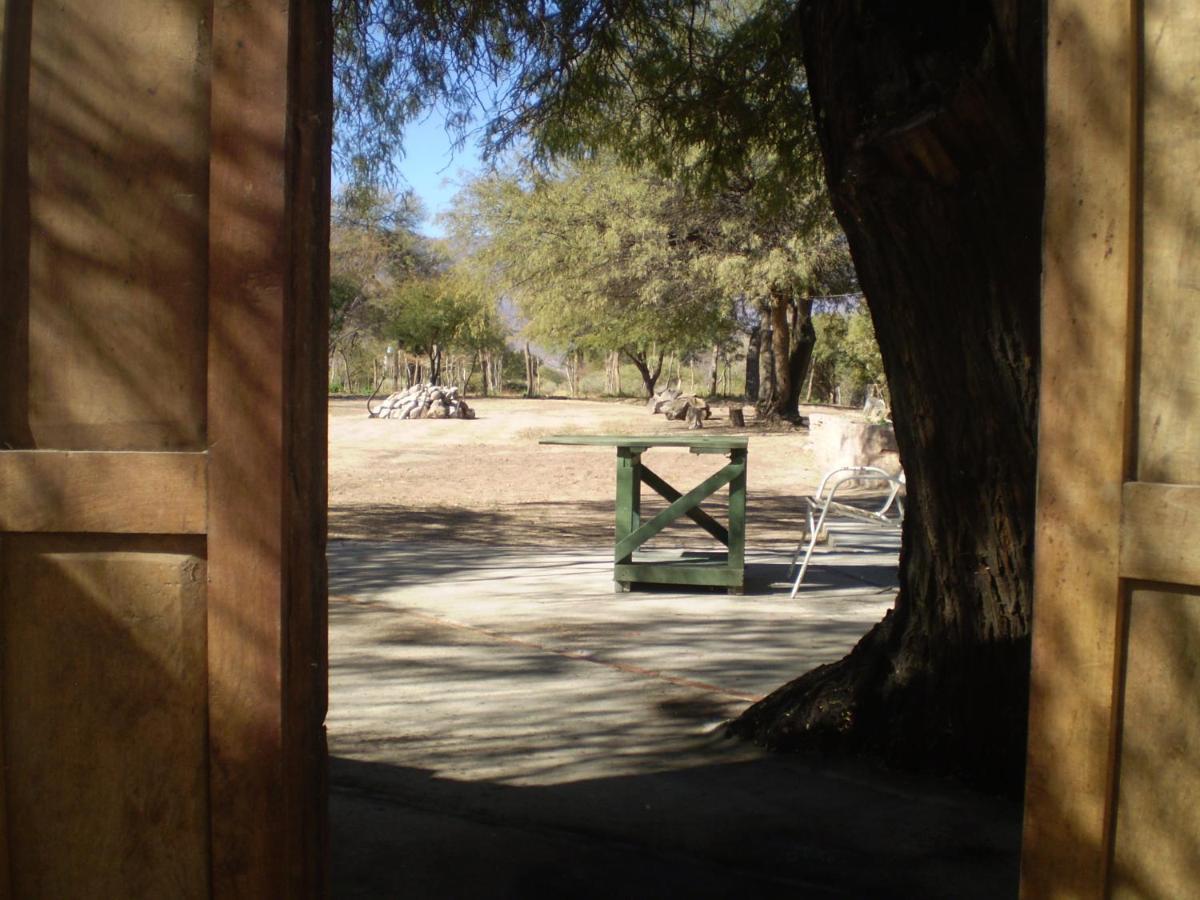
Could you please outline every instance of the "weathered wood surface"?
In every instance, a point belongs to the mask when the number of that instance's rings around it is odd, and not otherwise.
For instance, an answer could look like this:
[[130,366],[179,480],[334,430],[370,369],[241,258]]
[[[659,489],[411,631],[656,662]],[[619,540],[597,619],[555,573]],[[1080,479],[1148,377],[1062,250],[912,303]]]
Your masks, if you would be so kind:
[[619,562],[629,557],[632,552],[659,533],[674,521],[684,516],[717,491],[731,482],[745,471],[744,459],[725,466],[693,488],[673,501],[653,518],[637,527],[630,533],[616,542],[615,559]]
[[[715,520],[706,512],[698,507],[693,507],[686,510],[686,515],[694,522],[706,531],[722,544],[728,547],[730,541],[728,529]],[[682,497],[682,493],[676,489],[656,473],[651,470],[643,462],[641,470],[641,481],[669,502],[673,503]]]
[[206,527],[206,454],[192,453],[33,450],[29,451],[0,451],[0,531],[17,532],[183,534],[204,534]]
[[209,896],[205,646],[204,545],[202,538],[6,535],[0,543],[0,581],[21,586],[0,596],[0,631],[6,639],[0,683],[6,712],[7,812],[15,826],[8,836],[14,864],[10,897],[163,897],[200,898]]
[[617,435],[561,435],[547,437],[539,440],[539,444],[554,445],[606,446],[649,449],[655,447],[681,447],[700,450],[725,451],[748,448],[748,438],[744,436],[704,435],[663,435],[641,436]]
[[314,896],[324,891],[325,529],[325,359],[330,108],[329,5],[263,2],[200,4],[0,1],[0,131],[4,137],[0,169],[0,453],[0,758],[0,896]]
[[[1133,221],[1128,176],[1135,138],[1126,117],[1133,104],[1135,64],[1127,8],[1068,0],[1050,2],[1042,355],[1030,723],[1021,890],[1026,897],[1103,896],[1107,879],[1105,846],[1111,822],[1108,799],[1116,722],[1111,713],[1122,602],[1118,573],[1121,484],[1125,473],[1126,388],[1129,350],[1128,311]],[[1078,402],[1089,397],[1086,435],[1080,428]],[[1079,21],[1086,21],[1088,40],[1079,40]]]
[[[700,440],[699,446],[690,446],[691,452],[729,452],[730,461],[691,490],[681,493],[642,464],[641,456],[646,448],[638,444],[627,446],[617,443],[616,532],[614,548],[614,578],[620,590],[627,590],[634,582],[721,586],[740,592],[744,582],[745,478],[747,451]],[[725,560],[718,565],[697,566],[633,560],[635,551],[673,522],[686,516],[729,548]],[[729,527],[722,526],[698,506],[725,485],[730,485]],[[645,523],[641,517],[641,488],[644,483],[668,501],[669,506]],[[612,438],[595,439],[572,436],[561,443],[592,445],[600,443],[611,445]],[[673,441],[668,446],[684,447],[690,444]],[[560,441],[548,438],[547,443]]]
[[[1200,881],[1200,771],[1193,762],[1200,754],[1200,567],[1195,549],[1200,473],[1196,412],[1200,397],[1200,271],[1194,252],[1200,193],[1194,174],[1200,166],[1200,12],[1183,0],[1158,0],[1131,7],[1053,0],[1050,5],[1048,158],[1042,396],[1033,676],[1021,891],[1029,898],[1068,896],[1171,897],[1188,895]],[[1078,415],[1081,396],[1087,396],[1087,417]]]
[[1124,485],[1121,524],[1120,568],[1122,577],[1130,579],[1152,580],[1180,584],[1200,584],[1200,484],[1187,485],[1128,482]]
[[[208,640],[211,842],[214,893],[222,896],[297,897],[320,893],[322,873],[320,734],[325,685],[323,559],[324,468],[311,460],[324,455],[324,405],[318,385],[324,380],[325,224],[328,156],[328,15],[288,4],[218,4],[213,12],[212,139],[208,321],[209,569]],[[310,60],[307,69],[294,64],[295,52]]]

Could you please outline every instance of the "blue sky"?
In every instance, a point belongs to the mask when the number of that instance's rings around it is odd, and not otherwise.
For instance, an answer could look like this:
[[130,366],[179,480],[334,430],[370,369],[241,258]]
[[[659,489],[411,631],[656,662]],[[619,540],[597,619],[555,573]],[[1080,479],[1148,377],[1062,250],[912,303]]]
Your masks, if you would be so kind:
[[398,168],[405,181],[420,198],[427,212],[427,217],[420,227],[421,231],[430,236],[442,236],[442,231],[434,220],[435,216],[449,207],[452,198],[463,182],[481,168],[477,145],[469,136],[464,147],[456,154],[451,149],[452,140],[445,132],[441,111],[435,110],[423,118],[410,124],[406,129],[404,139],[405,155]]

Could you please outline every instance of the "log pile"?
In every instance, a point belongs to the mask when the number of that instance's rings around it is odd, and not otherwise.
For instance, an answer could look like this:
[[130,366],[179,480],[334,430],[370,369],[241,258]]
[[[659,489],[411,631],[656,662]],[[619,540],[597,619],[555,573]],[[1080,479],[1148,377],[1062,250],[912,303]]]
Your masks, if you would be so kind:
[[374,412],[368,407],[371,417],[403,419],[429,418],[434,419],[475,419],[475,413],[459,394],[457,387],[428,384],[416,384],[406,390],[394,393],[387,397]]
[[648,404],[648,410],[654,414],[663,413],[669,421],[686,420],[691,430],[702,428],[704,419],[711,418],[712,412],[706,400],[695,395],[685,395],[674,389],[668,389],[653,395]]

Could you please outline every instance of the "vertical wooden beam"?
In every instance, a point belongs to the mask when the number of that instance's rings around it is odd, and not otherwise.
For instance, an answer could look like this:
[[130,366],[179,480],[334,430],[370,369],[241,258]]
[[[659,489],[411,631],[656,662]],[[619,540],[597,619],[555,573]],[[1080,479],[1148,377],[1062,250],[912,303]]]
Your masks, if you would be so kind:
[[[733,450],[730,454],[731,461],[736,465],[740,465],[740,472],[731,482],[729,488],[728,567],[744,577],[746,506],[747,468],[748,454],[746,450]],[[730,593],[741,593],[744,589],[744,579],[740,588],[730,588]]]
[[322,896],[327,886],[326,763],[323,725],[327,700],[325,529],[329,165],[331,133],[331,25],[328,4],[219,2],[213,12],[213,51],[209,364],[209,641],[213,883],[215,896],[293,897]]
[[[1029,743],[1021,885],[1023,897],[1104,897],[1111,857],[1113,756],[1117,745],[1120,641],[1125,604],[1118,571],[1121,488],[1128,466],[1128,390],[1131,344],[1130,316],[1135,293],[1137,237],[1134,225],[1138,103],[1136,0],[1050,0],[1048,33],[1046,190],[1038,481]],[[1081,398],[1087,398],[1088,422],[1082,429],[1077,415]]]
[[287,437],[285,548],[285,802],[287,820],[294,824],[287,853],[287,896],[298,897],[328,896],[328,826],[327,755],[324,724],[327,708],[327,578],[325,546],[327,530],[327,442],[330,154],[332,135],[332,5],[328,3],[292,3],[291,24],[288,188],[290,199],[291,282],[286,335],[284,432]]
[[283,718],[284,636],[283,530],[285,482],[288,478],[284,425],[285,318],[290,284],[287,179],[289,36],[289,4],[219,0],[213,4],[211,119],[208,420],[209,424],[208,629],[212,884],[214,897],[281,897],[287,894],[283,878],[289,828],[283,794],[284,724]]
[[[27,164],[26,124],[31,30],[31,12],[28,0],[0,0],[0,285],[0,315],[9,338],[0,338],[0,432],[0,440],[11,442],[19,440],[17,424],[21,422],[26,393],[24,373],[27,344],[21,337],[28,317],[27,300],[28,293]],[[4,709],[0,703],[0,897],[12,896],[10,872],[4,734]],[[0,678],[3,674],[5,635],[0,631]]]
[[[616,523],[616,534],[614,546],[619,546],[622,541],[636,530],[640,524],[640,454],[627,447],[617,447]],[[623,557],[618,554],[614,560],[616,564],[630,563],[633,555],[627,554]]]
[[32,0],[0,0],[0,191],[0,312],[4,326],[0,333],[0,445],[31,447],[28,418],[29,318],[29,238],[28,117],[32,28]]

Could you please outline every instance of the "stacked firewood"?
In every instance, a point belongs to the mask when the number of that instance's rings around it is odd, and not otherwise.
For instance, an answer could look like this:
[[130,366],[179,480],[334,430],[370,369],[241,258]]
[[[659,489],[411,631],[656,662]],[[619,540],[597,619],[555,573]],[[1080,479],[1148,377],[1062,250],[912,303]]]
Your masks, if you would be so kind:
[[460,395],[457,387],[428,384],[416,384],[406,390],[394,393],[387,397],[377,409],[369,412],[372,417],[403,419],[429,418],[434,419],[475,419],[475,413]]
[[655,394],[648,403],[648,409],[654,414],[662,413],[669,421],[686,420],[690,429],[698,429],[703,427],[703,420],[711,418],[712,413],[707,401],[695,395],[686,395],[675,389],[668,389]]

